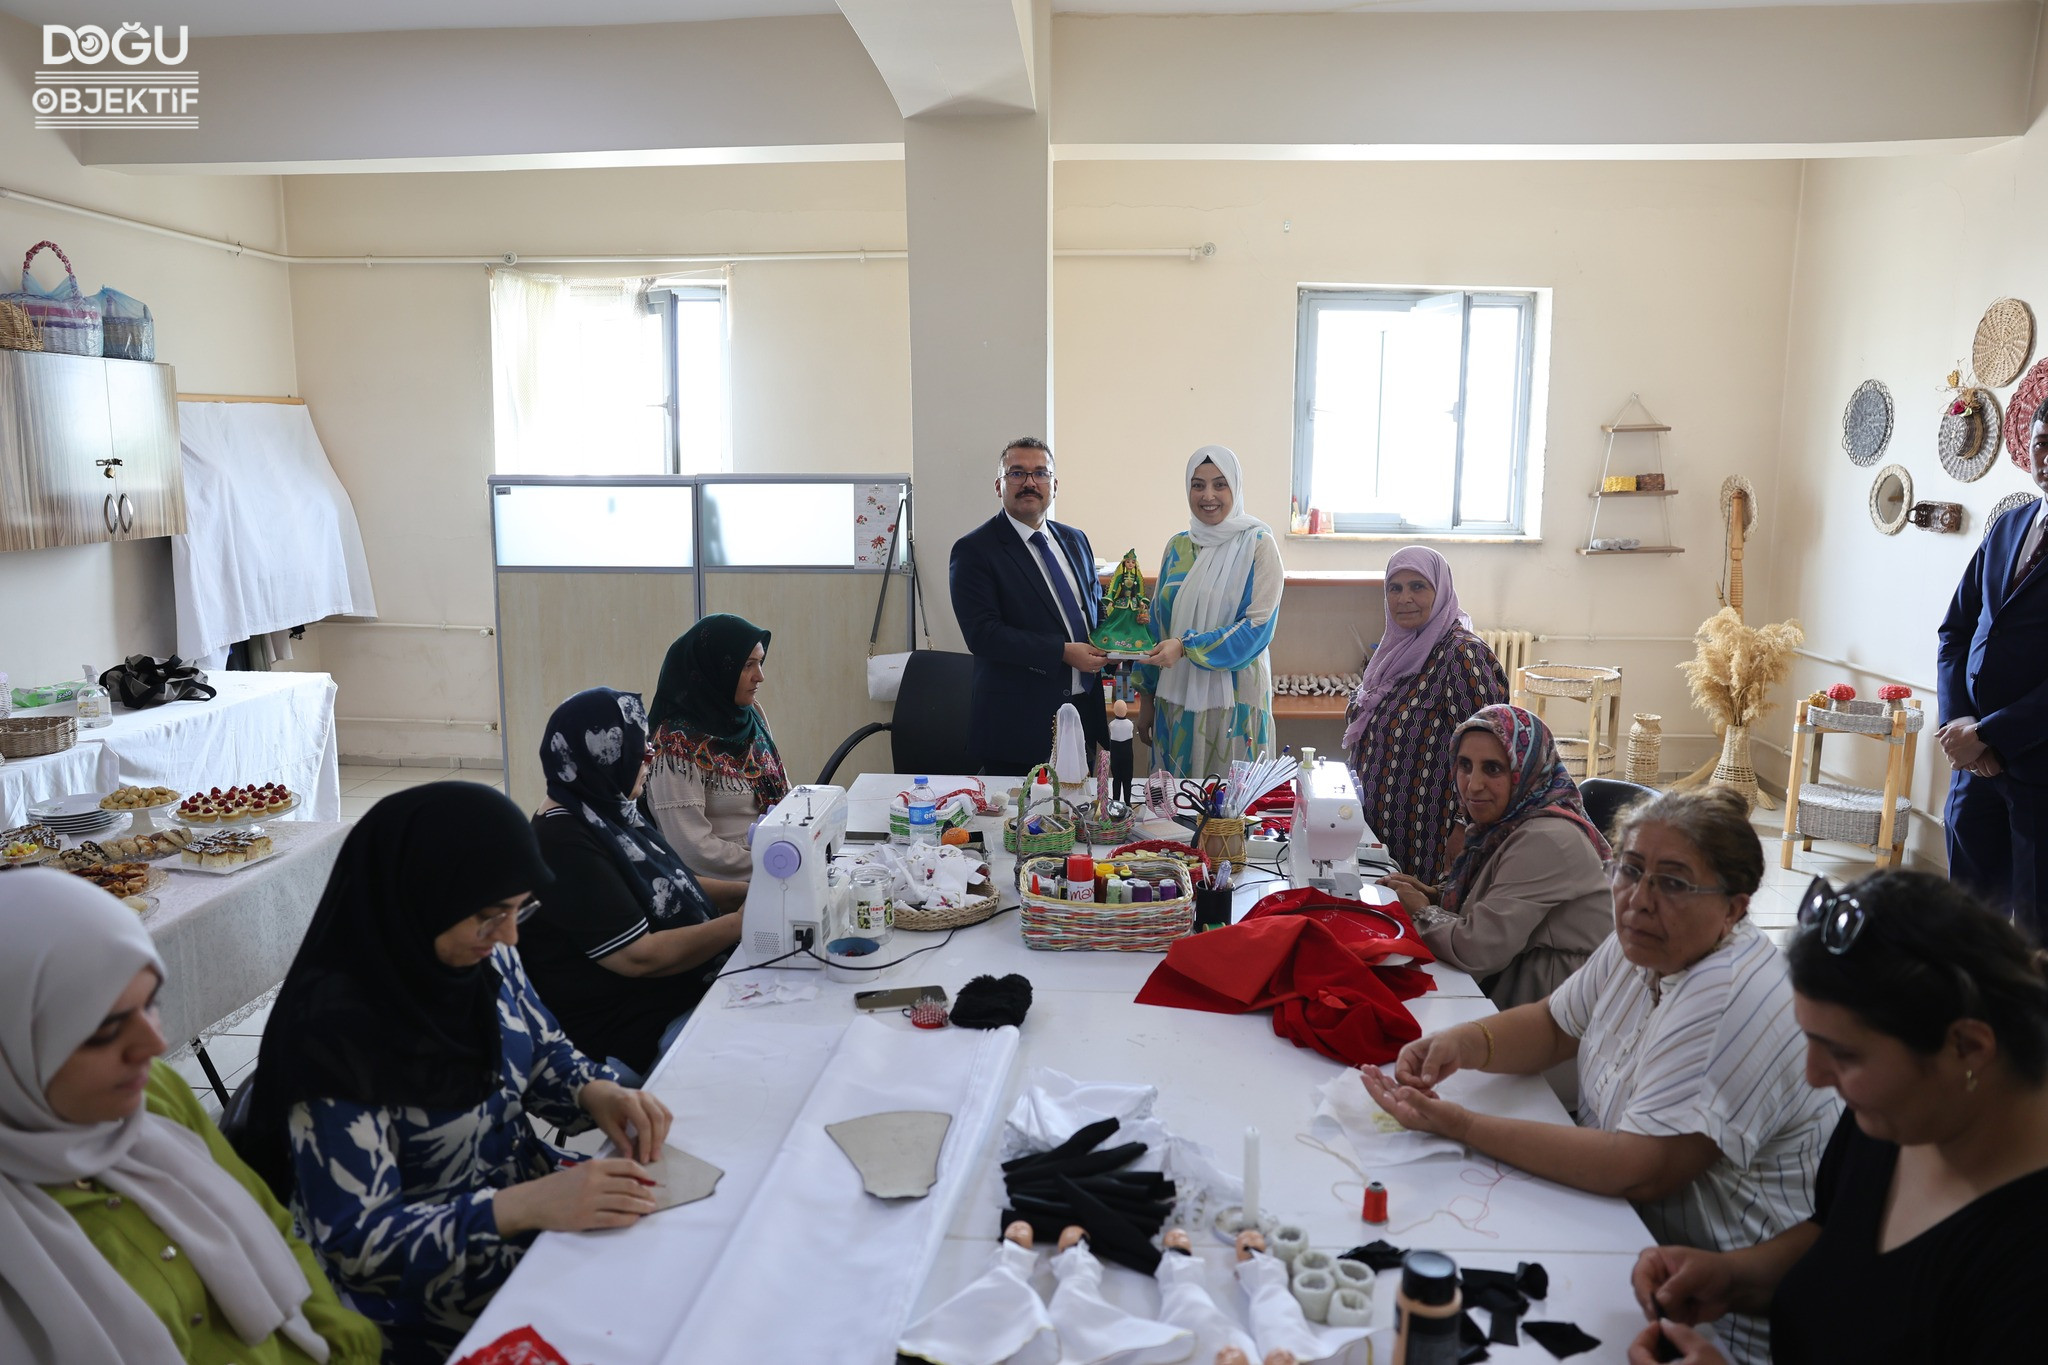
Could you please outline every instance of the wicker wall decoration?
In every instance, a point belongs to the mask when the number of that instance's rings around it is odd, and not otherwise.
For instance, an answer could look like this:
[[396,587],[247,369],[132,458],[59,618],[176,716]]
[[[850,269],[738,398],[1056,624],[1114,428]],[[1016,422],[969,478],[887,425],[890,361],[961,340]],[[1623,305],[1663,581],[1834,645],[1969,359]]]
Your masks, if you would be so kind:
[[1866,467],[1875,464],[1887,445],[1892,431],[1894,408],[1892,398],[1886,385],[1879,379],[1867,380],[1855,390],[1844,412],[1842,445],[1854,465]]
[[2022,301],[2008,297],[1995,300],[1986,310],[1977,327],[1972,350],[1972,365],[1979,383],[1989,387],[2002,387],[2010,383],[2025,369],[2034,342],[2034,320],[2030,308]]
[[1951,409],[1958,400],[1966,402],[1970,410],[1960,415],[1946,408],[1936,438],[1941,468],[1960,481],[1971,482],[1983,477],[1995,460],[2001,439],[2002,417],[1997,397],[1987,388],[1964,389],[1951,400]]
[[2007,453],[2013,464],[2024,470],[2030,470],[2029,445],[2033,419],[2044,398],[2048,398],[2048,357],[2034,363],[2006,402],[2004,436]]
[[1885,535],[1896,535],[1907,522],[1913,499],[1911,476],[1903,465],[1893,464],[1882,468],[1873,481],[1868,498],[1870,516],[1875,526]]
[[1984,515],[1982,536],[1987,536],[1993,525],[2002,514],[2014,508],[2027,506],[2037,501],[2037,495],[2024,492],[2014,492],[1999,498]]

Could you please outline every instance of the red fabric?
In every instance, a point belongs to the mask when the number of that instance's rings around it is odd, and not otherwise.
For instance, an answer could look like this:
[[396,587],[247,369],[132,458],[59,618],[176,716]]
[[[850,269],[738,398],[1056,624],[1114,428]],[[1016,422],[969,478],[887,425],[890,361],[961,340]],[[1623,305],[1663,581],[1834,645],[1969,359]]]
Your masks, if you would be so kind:
[[531,1326],[509,1332],[462,1360],[457,1365],[568,1365],[566,1359],[547,1343]]
[[1272,1008],[1274,1033],[1351,1066],[1390,1062],[1404,1044],[1421,1036],[1419,1026],[1402,1002],[1434,988],[1434,980],[1418,967],[1382,966],[1388,956],[1408,956],[1423,964],[1434,960],[1399,905],[1373,909],[1305,888],[1263,898],[1238,924],[1177,940],[1136,997],[1137,1003],[1232,1014]]

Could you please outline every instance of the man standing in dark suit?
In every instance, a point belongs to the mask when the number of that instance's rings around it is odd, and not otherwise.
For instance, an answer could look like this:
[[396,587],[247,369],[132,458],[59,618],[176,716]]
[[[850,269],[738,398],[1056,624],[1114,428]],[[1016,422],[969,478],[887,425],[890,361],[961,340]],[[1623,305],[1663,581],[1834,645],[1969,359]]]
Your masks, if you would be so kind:
[[1051,521],[1046,514],[1058,489],[1051,452],[1043,441],[1027,436],[1009,444],[998,461],[995,485],[1003,510],[952,546],[949,581],[953,608],[974,661],[969,740],[985,774],[1020,774],[1047,760],[1052,748],[1054,719],[1061,704],[1076,705],[1091,745],[1107,741],[1106,722],[1098,675],[1107,655],[1087,641],[1100,619],[1100,591],[1089,541],[1079,529]]
[[[2048,566],[2048,503],[2038,500],[2002,514],[1986,533],[1961,582],[1939,635],[1938,672],[1942,725],[1936,735],[1955,770],[1946,808],[1950,876],[2004,909],[2041,944],[2048,944]],[[2032,473],[2037,484],[2048,493],[2048,410],[2035,417],[2030,434]]]

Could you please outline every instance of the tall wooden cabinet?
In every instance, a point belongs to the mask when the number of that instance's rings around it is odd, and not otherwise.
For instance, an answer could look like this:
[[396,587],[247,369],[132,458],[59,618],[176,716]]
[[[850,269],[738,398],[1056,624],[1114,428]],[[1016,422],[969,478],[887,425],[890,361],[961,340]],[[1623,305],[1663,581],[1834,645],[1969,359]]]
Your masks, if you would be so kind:
[[36,549],[180,534],[186,527],[177,425],[174,371],[167,365],[50,353],[0,350],[0,550]]

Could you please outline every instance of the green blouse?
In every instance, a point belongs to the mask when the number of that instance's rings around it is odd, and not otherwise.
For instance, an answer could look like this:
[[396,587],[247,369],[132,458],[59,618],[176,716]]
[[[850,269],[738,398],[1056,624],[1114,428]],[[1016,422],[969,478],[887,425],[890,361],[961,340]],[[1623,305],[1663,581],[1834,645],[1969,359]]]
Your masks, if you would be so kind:
[[[312,1365],[308,1356],[279,1333],[252,1347],[240,1339],[208,1292],[196,1270],[141,1209],[97,1181],[42,1187],[76,1219],[88,1238],[166,1326],[184,1359],[194,1365]],[[291,1248],[313,1291],[303,1308],[310,1325],[331,1345],[330,1365],[376,1365],[381,1356],[381,1334],[372,1322],[343,1305],[307,1245],[292,1233],[290,1216],[256,1175],[239,1158],[180,1077],[160,1061],[153,1064],[145,1098],[149,1111],[200,1133],[216,1162],[254,1197]]]

